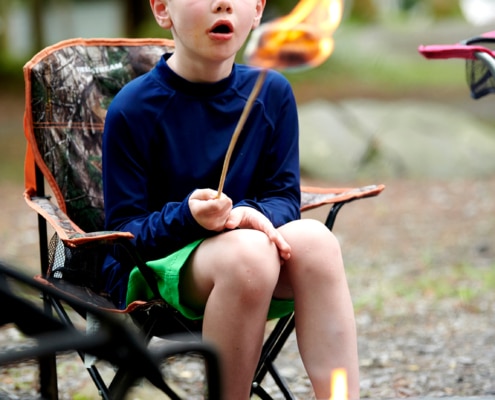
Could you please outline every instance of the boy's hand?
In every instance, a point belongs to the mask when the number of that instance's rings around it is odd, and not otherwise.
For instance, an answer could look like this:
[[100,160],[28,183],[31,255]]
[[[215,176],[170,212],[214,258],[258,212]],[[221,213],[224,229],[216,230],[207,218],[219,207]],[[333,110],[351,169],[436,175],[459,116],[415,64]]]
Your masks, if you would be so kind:
[[273,225],[269,219],[260,212],[250,207],[235,207],[231,212],[225,224],[225,228],[230,229],[241,228],[254,229],[265,233],[268,237],[278,248],[280,256],[283,260],[288,260],[290,257],[291,250],[290,246],[276,228]]
[[208,230],[219,232],[223,231],[228,218],[232,209],[232,200],[222,193],[221,198],[217,198],[217,192],[210,189],[196,189],[191,195],[188,202],[189,207],[194,218],[202,227]]

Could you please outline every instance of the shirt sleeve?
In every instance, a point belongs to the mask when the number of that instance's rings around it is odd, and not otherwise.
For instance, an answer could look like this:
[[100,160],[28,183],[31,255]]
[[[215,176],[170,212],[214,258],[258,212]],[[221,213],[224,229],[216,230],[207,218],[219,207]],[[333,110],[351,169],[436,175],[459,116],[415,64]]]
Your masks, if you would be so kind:
[[289,222],[300,218],[300,174],[299,151],[299,130],[297,108],[296,102],[290,85],[280,74],[270,71],[275,77],[266,88],[267,96],[265,106],[273,126],[273,132],[266,147],[266,162],[263,167],[263,173],[257,198],[253,200],[243,200],[235,206],[250,206],[260,211],[277,227]]

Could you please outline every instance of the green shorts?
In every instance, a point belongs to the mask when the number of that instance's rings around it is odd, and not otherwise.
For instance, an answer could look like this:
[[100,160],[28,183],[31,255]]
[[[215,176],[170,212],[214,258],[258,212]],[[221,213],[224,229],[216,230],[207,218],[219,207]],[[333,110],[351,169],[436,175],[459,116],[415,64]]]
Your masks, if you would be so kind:
[[[203,313],[194,310],[182,303],[179,289],[180,285],[181,270],[194,250],[200,245],[203,239],[190,243],[190,244],[164,258],[147,262],[147,265],[154,271],[157,281],[160,293],[164,300],[180,312],[185,317],[192,320],[203,319]],[[134,267],[130,274],[127,291],[126,302],[127,305],[136,300],[151,300],[154,295],[137,267]],[[294,302],[291,300],[272,299],[267,319],[280,318],[294,311]]]

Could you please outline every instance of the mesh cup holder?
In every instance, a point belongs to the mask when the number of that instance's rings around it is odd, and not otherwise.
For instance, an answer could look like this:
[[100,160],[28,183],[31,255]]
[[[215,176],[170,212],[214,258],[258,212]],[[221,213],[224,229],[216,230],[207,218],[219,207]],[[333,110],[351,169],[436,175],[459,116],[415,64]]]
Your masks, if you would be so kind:
[[100,292],[102,288],[101,268],[105,256],[107,252],[106,246],[83,246],[80,248],[71,248],[66,246],[55,232],[50,241],[48,251],[49,263],[48,276],[50,279],[63,280],[75,285],[86,287],[96,292]]

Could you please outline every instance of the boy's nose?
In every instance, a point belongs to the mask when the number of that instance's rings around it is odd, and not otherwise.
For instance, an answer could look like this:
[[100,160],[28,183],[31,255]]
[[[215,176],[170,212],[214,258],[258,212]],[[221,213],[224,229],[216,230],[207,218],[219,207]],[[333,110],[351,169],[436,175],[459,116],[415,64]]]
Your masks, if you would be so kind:
[[213,8],[215,12],[226,12],[231,13],[232,11],[232,2],[229,0],[216,0],[218,1],[214,1]]

